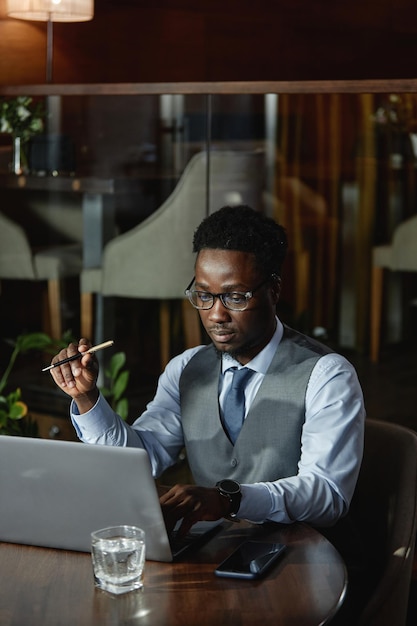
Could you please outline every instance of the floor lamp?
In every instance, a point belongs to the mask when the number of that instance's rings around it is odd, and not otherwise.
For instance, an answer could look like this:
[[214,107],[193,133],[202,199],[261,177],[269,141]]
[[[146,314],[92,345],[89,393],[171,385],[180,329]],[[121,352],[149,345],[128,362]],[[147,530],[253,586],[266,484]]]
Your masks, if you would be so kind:
[[47,22],[46,81],[48,83],[52,82],[53,52],[53,22],[75,22],[88,21],[92,19],[94,14],[94,0],[7,0],[7,13],[8,17],[20,19]]

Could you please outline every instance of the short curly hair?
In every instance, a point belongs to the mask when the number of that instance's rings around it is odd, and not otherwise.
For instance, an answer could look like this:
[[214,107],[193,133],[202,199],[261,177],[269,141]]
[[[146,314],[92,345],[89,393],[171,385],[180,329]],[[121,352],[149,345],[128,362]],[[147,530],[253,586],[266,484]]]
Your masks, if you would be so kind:
[[246,205],[238,205],[236,206],[225,206],[205,218],[196,229],[193,240],[193,251],[197,253],[204,249],[216,249],[240,251],[254,254],[257,266],[266,277],[275,274],[280,276],[288,245],[285,229],[272,219]]

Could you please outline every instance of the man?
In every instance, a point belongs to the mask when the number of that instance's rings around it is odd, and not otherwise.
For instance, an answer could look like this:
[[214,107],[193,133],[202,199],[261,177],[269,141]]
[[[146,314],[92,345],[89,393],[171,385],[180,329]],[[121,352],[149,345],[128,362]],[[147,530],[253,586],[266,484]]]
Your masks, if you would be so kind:
[[[171,520],[183,518],[182,529],[185,533],[198,519],[213,520],[231,516],[259,523],[266,521],[287,523],[300,520],[319,526],[330,526],[347,513],[358,475],[363,449],[364,409],[362,393],[355,371],[346,359],[313,340],[284,326],[275,314],[281,287],[281,267],[286,253],[287,243],[284,229],[272,220],[246,206],[224,207],[203,220],[194,235],[195,275],[186,292],[192,305],[197,308],[212,344],[188,350],[171,360],[160,377],[156,394],[141,417],[130,426],[116,415],[97,389],[97,362],[91,354],[51,370],[56,383],[72,398],[71,415],[78,435],[84,442],[145,448],[149,454],[154,475],[158,476],[176,461],[184,445],[195,485],[176,485],[161,497],[162,508]],[[229,395],[236,369],[244,367],[246,380],[240,398],[243,424],[229,424],[237,410],[229,408]],[[71,344],[54,358],[53,362],[86,350],[91,346],[85,338],[77,345]]]

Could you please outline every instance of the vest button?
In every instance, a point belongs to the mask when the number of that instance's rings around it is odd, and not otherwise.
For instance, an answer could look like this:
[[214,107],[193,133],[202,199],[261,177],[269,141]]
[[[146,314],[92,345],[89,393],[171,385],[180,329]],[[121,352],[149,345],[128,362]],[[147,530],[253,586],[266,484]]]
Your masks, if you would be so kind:
[[238,464],[238,460],[236,458],[232,458],[231,462],[231,466],[234,467],[236,467]]

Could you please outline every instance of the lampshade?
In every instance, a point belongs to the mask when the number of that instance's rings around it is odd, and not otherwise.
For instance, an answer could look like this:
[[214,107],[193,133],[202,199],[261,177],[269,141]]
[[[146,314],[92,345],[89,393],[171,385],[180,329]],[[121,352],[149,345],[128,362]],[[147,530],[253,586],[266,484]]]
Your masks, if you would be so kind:
[[14,18],[27,20],[42,21],[67,22],[78,22],[92,20],[94,13],[94,0],[7,0],[7,16]]

